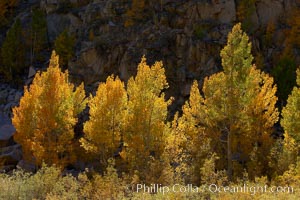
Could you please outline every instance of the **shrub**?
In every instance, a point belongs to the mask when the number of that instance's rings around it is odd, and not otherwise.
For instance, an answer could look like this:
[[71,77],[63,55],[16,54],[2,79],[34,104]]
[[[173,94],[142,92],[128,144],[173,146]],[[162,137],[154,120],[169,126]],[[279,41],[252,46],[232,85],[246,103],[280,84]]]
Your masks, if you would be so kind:
[[62,68],[67,68],[68,61],[74,56],[75,41],[75,37],[74,36],[69,34],[67,30],[65,30],[55,39],[54,44],[54,48],[57,53],[60,57],[60,59],[59,63]]
[[19,77],[22,73],[24,69],[24,58],[25,54],[22,33],[21,21],[18,19],[12,26],[8,31],[5,39],[3,42],[1,49],[1,55],[2,65],[0,69],[0,71],[5,77],[8,81],[11,81]]

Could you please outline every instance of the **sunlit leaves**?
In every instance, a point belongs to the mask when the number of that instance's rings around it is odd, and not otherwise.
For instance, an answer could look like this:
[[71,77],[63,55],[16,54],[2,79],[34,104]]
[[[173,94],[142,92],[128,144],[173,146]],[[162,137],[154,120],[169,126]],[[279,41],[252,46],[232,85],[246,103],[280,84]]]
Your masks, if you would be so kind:
[[162,62],[157,62],[151,67],[147,65],[145,58],[142,58],[141,62],[138,66],[137,75],[128,81],[127,90],[129,98],[128,105],[127,127],[124,136],[124,140],[128,145],[126,158],[127,157],[133,165],[142,166],[144,165],[150,155],[154,156],[155,158],[159,158],[164,148],[164,143],[165,123],[167,115],[167,107],[171,101],[166,101],[164,94],[162,91],[168,87],[165,75],[165,71],[162,66]]
[[101,83],[98,88],[97,92],[95,96],[91,98],[88,104],[89,108],[90,119],[84,124],[84,137],[81,141],[82,145],[88,152],[92,152],[101,157],[102,164],[106,162],[108,158],[112,157],[114,153],[120,145],[121,136],[124,130],[125,124],[125,120],[127,109],[127,93],[124,87],[124,83],[118,78],[111,76],[107,78],[106,83]]
[[[242,32],[240,24],[236,24],[229,35],[227,44],[221,52],[222,63],[224,70],[205,79],[203,87],[203,99],[198,97],[198,106],[199,114],[194,114],[194,116],[199,116],[197,124],[205,128],[206,136],[212,138],[212,148],[221,155],[227,150],[227,163],[227,167],[230,176],[231,167],[233,159],[244,160],[249,160],[252,151],[259,152],[264,155],[268,153],[270,146],[272,128],[274,124],[278,119],[278,112],[275,106],[277,99],[275,95],[276,88],[271,77],[252,66],[251,44],[246,34]],[[199,97],[199,92],[195,92],[195,86],[193,86],[191,92],[190,103],[194,102],[195,96]],[[221,163],[225,164],[226,160],[222,156]],[[258,157],[259,163],[264,158]],[[236,171],[237,176],[240,172]],[[259,174],[259,171],[254,172]]]
[[282,117],[281,123],[286,133],[293,137],[299,144],[300,140],[300,122],[299,124],[300,116],[300,111],[299,113],[300,105],[300,87],[299,89],[300,83],[300,71],[298,68],[297,73],[297,86],[294,87],[291,94],[289,96],[287,100],[287,106],[283,108],[282,113]]
[[68,83],[68,72],[61,72],[58,63],[58,56],[53,52],[50,62],[49,67],[46,72],[38,73],[35,77],[32,84],[29,88],[25,88],[24,96],[20,99],[20,106],[13,109],[14,116],[12,120],[16,130],[15,139],[22,145],[23,149],[24,159],[31,162],[35,161],[38,166],[43,162],[50,164],[56,164],[60,166],[64,166],[72,161],[73,157],[72,152],[72,141],[74,137],[74,127],[77,121],[77,115],[82,111],[86,104],[85,97],[85,93],[82,85],[75,89],[73,84]]

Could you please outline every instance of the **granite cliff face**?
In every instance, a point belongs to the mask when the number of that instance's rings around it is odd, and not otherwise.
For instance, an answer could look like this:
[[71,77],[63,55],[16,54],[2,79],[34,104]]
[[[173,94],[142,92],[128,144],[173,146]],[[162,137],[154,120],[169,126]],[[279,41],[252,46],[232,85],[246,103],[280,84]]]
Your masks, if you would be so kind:
[[[300,2],[296,0],[190,0],[144,0],[138,1],[132,0],[24,0],[16,10],[15,18],[20,18],[24,29],[29,28],[32,8],[40,8],[46,13],[47,27],[47,35],[50,49],[52,49],[54,41],[60,33],[66,30],[76,38],[75,55],[69,62],[69,71],[77,81],[84,81],[89,85],[105,80],[107,76],[113,73],[119,76],[125,81],[136,72],[137,65],[142,55],[146,56],[150,64],[157,60],[162,60],[166,69],[170,85],[170,95],[177,97],[183,97],[188,95],[191,80],[198,79],[201,85],[203,78],[221,69],[219,53],[225,44],[227,35],[234,23],[242,21],[245,29],[251,37],[255,57],[264,57],[259,67],[271,70],[274,59],[282,54],[285,44],[288,29],[287,20]],[[270,45],[264,45],[265,36],[269,25],[274,25]],[[296,53],[296,60],[298,65],[300,60],[298,53]],[[30,63],[23,62],[29,67]],[[2,34],[2,40],[6,36]],[[38,68],[42,66],[32,66]]]
[[[135,74],[137,65],[142,55],[146,55],[148,62],[152,63],[156,60],[162,60],[166,69],[170,85],[169,95],[173,95],[182,102],[184,97],[189,94],[189,87],[193,79],[197,79],[201,83],[205,77],[221,69],[219,53],[225,44],[227,35],[233,25],[241,19],[247,20],[247,30],[252,39],[254,56],[261,53],[264,57],[265,70],[269,70],[272,66],[273,58],[279,56],[284,48],[285,34],[282,20],[288,17],[289,13],[297,6],[297,0],[257,0],[252,4],[253,8],[246,12],[241,6],[244,1],[224,0],[193,0],[187,1],[179,0],[145,1],[144,7],[135,12],[137,16],[142,14],[142,18],[133,19],[132,26],[125,26],[128,19],[128,10],[132,9],[132,0],[96,0],[84,3],[78,7],[63,8],[64,4],[57,0],[42,0],[39,5],[47,14],[49,41],[53,42],[59,33],[65,29],[76,36],[76,56],[69,63],[69,69],[76,79],[84,80],[86,84],[92,84],[98,81],[104,81],[107,76],[113,73],[120,76],[125,82],[130,76]],[[274,23],[276,27],[273,34],[272,41],[273,45],[267,47],[262,44],[264,35],[267,27],[270,23]],[[73,0],[70,5],[77,5],[80,1]],[[300,60],[298,56],[295,60]]]
[[[46,13],[48,46],[48,55],[44,59],[45,64],[34,65],[30,67],[30,49],[24,62],[32,78],[32,68],[38,69],[46,67],[54,41],[60,33],[66,30],[76,38],[75,55],[68,63],[68,69],[74,81],[79,82],[84,81],[86,85],[90,85],[92,91],[99,81],[104,81],[108,75],[114,74],[120,76],[125,82],[136,73],[137,65],[144,54],[150,64],[157,60],[162,60],[165,67],[170,87],[166,96],[174,96],[176,100],[174,105],[174,109],[178,108],[189,94],[189,90],[191,83],[194,79],[198,80],[200,87],[205,77],[210,75],[222,69],[219,54],[226,42],[227,34],[235,23],[242,21],[244,28],[250,36],[253,48],[253,52],[257,66],[269,72],[282,54],[287,45],[286,41],[289,36],[287,33],[291,27],[287,22],[294,10],[299,9],[299,0],[173,0],[64,0],[23,0],[15,10],[16,14],[11,23],[18,18],[21,22],[24,30],[30,29],[30,24],[33,8],[39,8]],[[293,49],[296,65],[300,64],[299,48]],[[6,29],[0,32],[0,46],[5,37]],[[5,28],[9,29],[9,25]]]
[[[249,35],[252,42],[253,52],[257,66],[269,72],[274,66],[286,47],[291,26],[288,22],[295,10],[299,10],[299,0],[173,0],[64,0],[23,0],[16,9],[15,17],[12,21],[20,19],[24,29],[30,29],[30,24],[33,8],[39,8],[46,13],[48,48],[48,56],[45,56],[44,65],[35,65],[29,62],[30,49],[24,62],[28,69],[47,67],[47,62],[55,40],[59,34],[66,30],[76,38],[74,51],[75,55],[68,63],[68,69],[74,81],[79,82],[84,81],[86,85],[92,86],[91,90],[95,89],[99,81],[104,81],[108,75],[114,74],[120,76],[122,80],[126,81],[136,73],[137,65],[144,54],[150,64],[157,60],[162,60],[165,67],[170,87],[167,93],[167,97],[174,96],[176,100],[174,105],[174,109],[178,108],[189,94],[189,90],[191,83],[194,79],[198,80],[200,88],[204,78],[222,69],[219,54],[226,42],[227,34],[235,23],[242,21],[244,29]],[[300,64],[299,48],[293,48],[296,65]],[[2,30],[0,40],[2,44],[6,31]],[[32,70],[28,70],[30,74]]]

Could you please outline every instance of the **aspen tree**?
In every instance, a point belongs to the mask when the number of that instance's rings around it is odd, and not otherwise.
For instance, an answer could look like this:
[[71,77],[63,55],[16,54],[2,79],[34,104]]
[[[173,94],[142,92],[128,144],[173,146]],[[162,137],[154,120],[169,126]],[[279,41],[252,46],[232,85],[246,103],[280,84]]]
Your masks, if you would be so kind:
[[128,81],[127,90],[129,98],[128,105],[128,115],[126,124],[127,124],[126,130],[124,136],[124,141],[128,146],[121,156],[125,157],[129,161],[131,169],[144,169],[151,157],[157,159],[161,157],[165,144],[164,137],[166,129],[167,107],[170,103],[170,101],[166,101],[163,90],[168,87],[164,69],[161,62],[156,62],[151,67],[147,65],[145,56],[144,56],[138,66],[137,75]]
[[53,52],[51,58],[49,66],[46,72],[38,73],[36,75],[31,86],[24,89],[24,96],[21,98],[19,106],[14,108],[12,122],[16,129],[15,140],[22,145],[23,155],[24,159],[30,162],[35,162],[36,165],[40,166],[44,162],[47,164],[56,164],[61,167],[66,166],[74,161],[74,156],[72,153],[74,134],[74,127],[77,122],[77,115],[86,107],[85,93],[83,84],[76,88],[68,80],[68,72],[62,72],[59,67],[59,59],[55,52]]
[[[198,124],[204,128],[207,136],[212,139],[212,149],[220,154],[226,151],[226,156],[219,156],[221,157],[219,162],[223,163],[227,162],[227,170],[228,178],[232,180],[234,168],[237,174],[242,173],[238,168],[246,167],[251,168],[249,164],[254,162],[261,168],[254,173],[259,174],[259,171],[263,171],[261,161],[261,157],[268,153],[270,147],[271,139],[270,135],[274,124],[278,119],[278,112],[275,106],[277,99],[275,95],[276,88],[271,77],[257,69],[252,64],[253,57],[251,54],[251,44],[246,34],[242,32],[240,24],[236,24],[229,34],[227,44],[221,52],[222,64],[224,71],[213,75],[205,79],[202,91],[203,93],[203,99],[199,98],[199,105],[201,105]],[[237,164],[233,165],[233,161],[245,163],[241,166]],[[259,156],[259,152],[264,155]]]
[[84,137],[80,141],[85,150],[93,153],[100,157],[100,161],[102,164],[106,164],[107,160],[112,157],[117,150],[120,145],[122,135],[124,131],[125,125],[125,120],[127,109],[127,93],[125,89],[124,84],[118,77],[109,76],[105,83],[101,83],[98,88],[97,92],[95,96],[91,98],[88,104],[89,108],[90,119],[84,124]]

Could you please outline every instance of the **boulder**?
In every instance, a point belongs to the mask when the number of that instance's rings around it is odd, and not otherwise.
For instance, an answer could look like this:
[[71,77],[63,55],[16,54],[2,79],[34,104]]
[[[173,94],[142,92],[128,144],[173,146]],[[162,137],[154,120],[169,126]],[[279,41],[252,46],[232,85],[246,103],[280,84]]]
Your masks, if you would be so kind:
[[13,125],[11,124],[5,124],[6,125],[2,125],[0,128],[0,141],[3,140],[8,140],[12,137],[16,130],[15,129]]
[[15,165],[2,165],[4,166],[0,166],[0,173],[5,173],[14,169],[15,169]]
[[24,160],[20,160],[17,165],[17,168],[20,168],[28,172],[35,172],[36,170],[36,166],[32,163],[30,163]]
[[78,76],[82,76],[86,84],[89,84],[94,82],[99,79],[99,78],[103,73],[103,64],[100,57],[97,52],[98,51],[94,48],[90,48],[81,53],[79,59],[75,62],[69,62],[69,69],[70,73],[75,74]]
[[232,22],[236,19],[236,15],[235,2],[234,0],[224,0],[220,1],[214,1],[219,3],[214,5],[219,8],[217,9],[220,9],[220,12],[217,13],[217,20],[221,22],[222,23],[228,23]]
[[257,14],[259,18],[261,25],[265,26],[270,22],[276,22],[278,18],[278,17],[282,15],[284,11],[284,6],[282,1],[278,0],[266,0],[262,1],[258,1],[257,4]]
[[66,14],[58,14],[55,13],[47,15],[47,26],[48,34],[50,42],[54,42],[54,41],[59,34],[69,27],[71,23],[70,20]]
[[59,34],[65,30],[66,29],[68,29],[71,34],[76,34],[82,23],[81,19],[77,17],[71,13],[65,14],[60,14],[55,13],[47,15],[47,26],[48,34],[50,42],[53,42]]
[[36,71],[33,66],[30,66],[29,69],[28,75],[28,79],[34,77],[36,73]]
[[41,0],[40,3],[40,8],[46,12],[48,14],[55,12],[59,7],[59,0]]
[[16,91],[14,98],[14,102],[19,102],[22,96],[23,96],[23,92],[18,91],[17,93]]
[[5,89],[1,90],[0,91],[0,104],[5,104],[6,102],[7,97],[9,93],[9,91]]
[[4,162],[5,165],[17,165],[17,163],[21,160],[22,156],[22,152],[21,147],[19,144],[15,144],[15,145],[0,148],[0,163]]
[[223,0],[221,1],[215,0],[210,3],[204,2],[206,3],[198,3],[198,13],[200,14],[200,18],[203,20],[216,20],[220,22],[221,23],[230,23],[236,20],[236,14],[235,1],[233,0]]
[[0,114],[0,141],[8,140],[12,137],[15,132],[16,131],[14,127],[11,123],[10,119],[6,115]]
[[12,108],[18,105],[18,103],[16,102],[8,102],[4,107],[4,108],[3,112],[9,116],[10,118],[12,114]]
[[0,165],[16,165],[19,160],[21,159],[22,155],[20,145],[15,143],[12,136],[15,132],[15,129],[11,123],[9,118],[3,115],[0,115]]
[[190,95],[191,85],[192,87],[192,82],[187,82],[189,83],[184,83],[186,84],[182,85],[181,90],[181,95],[184,97],[188,97]]
[[14,102],[15,96],[15,95],[16,94],[10,93],[7,98],[7,102],[9,103]]

